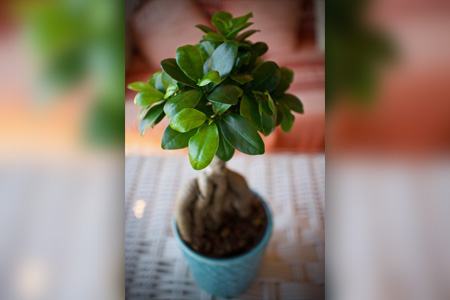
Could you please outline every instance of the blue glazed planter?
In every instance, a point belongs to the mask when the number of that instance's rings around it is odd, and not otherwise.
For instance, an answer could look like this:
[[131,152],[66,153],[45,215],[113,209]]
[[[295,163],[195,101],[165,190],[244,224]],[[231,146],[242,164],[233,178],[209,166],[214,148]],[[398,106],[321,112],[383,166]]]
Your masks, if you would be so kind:
[[183,242],[178,232],[175,219],[172,224],[175,237],[187,261],[197,285],[210,294],[224,298],[237,296],[242,293],[248,288],[258,272],[262,256],[271,236],[273,225],[271,212],[266,202],[261,200],[267,215],[267,226],[263,237],[259,243],[250,251],[240,255],[228,258],[212,258],[198,254]]

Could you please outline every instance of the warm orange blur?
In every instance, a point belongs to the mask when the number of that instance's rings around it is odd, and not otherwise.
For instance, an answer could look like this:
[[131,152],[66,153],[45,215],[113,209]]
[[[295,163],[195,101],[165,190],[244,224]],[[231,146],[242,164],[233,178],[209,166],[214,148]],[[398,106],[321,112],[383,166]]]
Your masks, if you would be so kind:
[[424,154],[450,153],[450,86],[447,81],[450,76],[450,37],[448,33],[450,26],[450,5],[445,1],[405,1],[399,0],[391,1],[383,0],[381,1],[372,1],[369,12],[371,24],[389,35],[396,49],[396,57],[390,64],[386,65],[380,74],[372,103],[368,105],[361,105],[342,97],[338,104],[328,117],[329,138],[327,142],[327,149],[333,152],[346,153],[357,150],[371,152],[392,152]]

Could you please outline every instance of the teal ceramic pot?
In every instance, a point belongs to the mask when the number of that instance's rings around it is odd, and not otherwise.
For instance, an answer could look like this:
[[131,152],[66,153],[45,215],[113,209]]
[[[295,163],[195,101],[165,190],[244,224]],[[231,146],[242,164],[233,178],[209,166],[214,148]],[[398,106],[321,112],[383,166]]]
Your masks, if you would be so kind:
[[268,221],[265,233],[263,237],[257,245],[249,251],[241,255],[228,258],[211,258],[198,254],[184,243],[181,238],[178,231],[175,219],[172,224],[175,237],[187,261],[193,276],[198,286],[210,294],[224,298],[237,296],[245,291],[250,285],[257,274],[264,251],[270,239],[273,228],[272,214],[266,202],[261,200],[265,209]]

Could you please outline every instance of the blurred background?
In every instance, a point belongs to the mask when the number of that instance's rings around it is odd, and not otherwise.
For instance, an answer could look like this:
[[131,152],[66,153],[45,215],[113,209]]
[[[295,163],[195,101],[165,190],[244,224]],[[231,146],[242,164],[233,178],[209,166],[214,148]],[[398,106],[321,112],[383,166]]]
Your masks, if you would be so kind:
[[1,1],[0,6],[0,299],[122,299],[124,294],[123,263],[123,196],[124,74],[124,9],[122,1],[96,0],[46,0],[42,1]]
[[380,0],[367,1],[345,0],[326,2],[326,48],[327,158],[326,271],[327,296],[334,299],[449,299],[450,245],[450,159],[450,55],[450,5],[449,1],[433,0],[428,1]]
[[[249,39],[254,42],[265,41],[270,47],[264,58],[275,61],[281,66],[286,66],[294,70],[295,76],[289,92],[294,94],[302,100],[305,110],[305,115],[296,114],[296,120],[291,133],[283,133],[279,127],[270,137],[265,138],[267,152],[323,153],[325,145],[325,74],[324,43],[325,45],[324,1],[303,0],[257,1],[242,0],[224,1],[192,0],[175,0],[171,1],[157,0],[148,1],[132,0],[126,2],[127,39],[126,44],[126,81],[148,80],[152,73],[160,69],[160,61],[169,57],[175,57],[176,48],[181,45],[198,43],[203,33],[192,25],[199,24],[208,24],[212,13],[219,10],[225,10],[237,16],[253,12],[253,28],[262,30]],[[133,103],[134,92],[127,90],[125,107],[126,113],[126,132],[125,143],[126,153],[150,153],[173,154],[173,151],[162,151],[160,144],[163,131],[167,124],[167,119],[162,122],[144,136],[140,136],[137,129],[137,110]]]

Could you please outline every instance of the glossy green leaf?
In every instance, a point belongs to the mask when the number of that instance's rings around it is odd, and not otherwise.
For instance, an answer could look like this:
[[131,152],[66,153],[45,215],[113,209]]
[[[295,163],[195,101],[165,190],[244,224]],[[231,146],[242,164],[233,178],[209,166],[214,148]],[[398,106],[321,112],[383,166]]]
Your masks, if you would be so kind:
[[276,121],[276,113],[274,116],[273,114],[269,108],[269,106],[267,102],[260,101],[258,104],[259,106],[259,112],[261,128],[262,133],[267,136],[268,135],[275,129]]
[[187,132],[202,125],[207,119],[206,115],[200,111],[192,108],[184,108],[171,119],[170,123],[170,127],[175,130],[179,132]]
[[256,56],[261,56],[267,52],[268,51],[268,47],[266,43],[262,42],[257,42],[253,44],[251,48],[252,53]]
[[271,93],[265,92],[264,94],[266,98],[267,103],[270,110],[270,114],[273,115],[277,113],[277,109],[275,103],[270,94]]
[[280,80],[278,85],[274,91],[274,95],[279,96],[283,95],[289,87],[293,80],[294,76],[293,71],[287,68],[283,67],[281,68],[280,69]]
[[161,103],[150,108],[144,115],[143,119],[140,121],[139,128],[141,134],[144,134],[146,130],[147,129],[154,126],[160,122],[163,119],[164,115],[163,108],[164,104],[162,103]]
[[164,94],[163,94],[159,91],[153,88],[149,87],[147,87],[149,88],[145,91],[137,93],[134,99],[134,103],[137,105],[142,106],[147,106],[155,103],[163,99],[164,98]]
[[234,113],[230,113],[225,115],[219,122],[220,127],[227,141],[235,148],[244,153],[253,155],[262,154],[264,153],[264,144],[256,129],[248,120],[243,117],[239,115]]
[[222,114],[228,110],[231,106],[230,104],[226,104],[217,102],[212,102],[212,107],[215,114]]
[[267,61],[260,64],[253,70],[252,75],[254,79],[252,82],[252,88],[263,91],[273,91],[277,86],[279,82],[280,78],[280,71],[276,63],[271,61]]
[[236,26],[226,34],[226,37],[229,39],[234,39],[239,32],[247,28],[253,24],[254,23],[249,22],[248,23],[242,24]]
[[232,15],[231,14],[227,12],[220,11],[218,12],[217,12],[212,15],[211,22],[218,30],[220,32],[224,35],[226,35],[231,28],[232,24],[231,19],[232,19]]
[[[270,114],[271,112],[271,111],[268,105],[267,100],[265,93],[264,93],[260,91],[253,91],[253,95],[258,104],[258,107],[262,107],[266,113]],[[264,105],[260,105],[261,102]]]
[[242,85],[243,85],[253,80],[253,79],[252,75],[248,74],[234,74],[230,76],[231,79],[236,82]]
[[238,86],[234,85],[226,85],[222,84],[213,90],[207,97],[208,100],[213,102],[217,102],[225,104],[229,104],[233,105],[238,103],[240,97],[242,96],[243,92]]
[[177,64],[176,60],[173,58],[169,58],[162,61],[161,62],[161,66],[162,68],[169,76],[177,81],[193,87],[195,87],[196,86],[194,81],[187,76],[186,75],[180,68]]
[[196,89],[192,89],[181,93],[169,99],[166,103],[164,107],[164,111],[170,119],[183,109],[186,108],[194,108],[199,102],[202,96],[203,95],[201,91]]
[[211,56],[215,49],[215,47],[213,43],[209,41],[202,41],[199,45],[206,53],[208,57]]
[[283,105],[279,105],[279,109],[281,110],[281,127],[284,132],[286,132],[290,131],[294,123],[295,118],[294,116],[287,107]]
[[147,114],[148,112],[152,107],[151,105],[144,107],[143,108],[142,106],[138,115],[138,119],[139,121],[143,119]]
[[206,33],[203,37],[203,40],[215,43],[220,43],[224,41],[225,40],[223,36],[217,33],[213,32],[208,32],[210,33]]
[[174,130],[169,126],[167,126],[164,132],[162,139],[161,145],[162,149],[181,149],[187,147],[189,142],[189,139],[195,134],[196,130],[192,130],[188,132],[184,133],[179,132]]
[[232,42],[225,42],[218,46],[215,50],[207,62],[208,70],[213,70],[218,71],[221,77],[227,76],[232,70],[236,60],[238,47],[236,43]]
[[210,116],[214,115],[215,114],[212,108],[211,102],[206,99],[206,97],[202,97],[202,98],[198,104],[195,108],[196,109],[204,113],[205,115]]
[[138,82],[135,82],[128,84],[128,89],[138,92],[148,91],[151,87],[148,83],[140,81],[136,81]]
[[[201,56],[202,61],[205,62],[207,61],[205,60],[208,60],[210,55],[208,55],[208,53],[199,45],[201,44],[196,44],[195,46],[198,50]],[[204,63],[202,66],[202,73],[205,74],[205,72],[203,72]],[[207,42],[206,40],[205,42]]]
[[166,88],[163,83],[162,76],[162,72],[157,72],[153,74],[151,81],[150,81],[153,86],[158,90],[164,93]]
[[238,56],[236,60],[235,67],[235,69],[239,69],[250,64],[252,61],[252,57],[251,52],[247,51],[242,51],[244,52],[238,52]]
[[165,93],[169,86],[177,84],[176,83],[176,81],[170,77],[167,73],[163,72],[155,72],[152,76],[149,82],[150,84],[158,90],[164,93]]
[[246,95],[244,95],[240,103],[240,112],[241,116],[242,116],[251,122],[256,128],[260,129],[261,127],[261,122],[259,113],[259,109],[258,102],[253,98]]
[[203,59],[199,49],[195,46],[191,45],[186,45],[181,47],[177,48],[176,53],[176,61],[178,65],[185,74],[191,79],[195,81],[203,77]]
[[211,28],[205,25],[199,24],[198,23],[195,27],[199,28],[201,30],[206,33],[215,31]]
[[206,124],[198,129],[197,133],[190,138],[189,143],[189,160],[193,168],[197,170],[200,170],[206,167],[210,164],[216,153],[219,146],[219,135],[217,125],[213,123],[212,124],[206,125]]
[[167,88],[164,96],[164,99],[170,98],[173,95],[178,91],[178,86],[175,82],[174,84],[170,84]]
[[247,23],[248,20],[252,17],[253,17],[253,13],[251,12],[248,13],[242,16],[237,17],[232,19],[232,22],[234,26],[239,26],[239,25]]
[[221,82],[221,78],[218,72],[216,71],[209,71],[198,83],[199,86],[205,86],[211,83],[217,84]]
[[240,34],[236,37],[236,40],[240,41],[244,41],[245,40],[252,35],[258,32],[260,32],[260,30],[248,30]]
[[304,113],[304,110],[303,105],[299,98],[291,94],[285,94],[285,95],[278,99],[278,102],[284,105],[290,109],[296,112],[300,113]]
[[219,146],[217,151],[216,154],[221,160],[225,161],[229,161],[233,156],[235,151],[233,147],[225,138],[219,127]]

